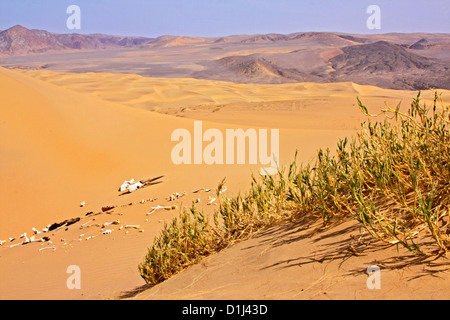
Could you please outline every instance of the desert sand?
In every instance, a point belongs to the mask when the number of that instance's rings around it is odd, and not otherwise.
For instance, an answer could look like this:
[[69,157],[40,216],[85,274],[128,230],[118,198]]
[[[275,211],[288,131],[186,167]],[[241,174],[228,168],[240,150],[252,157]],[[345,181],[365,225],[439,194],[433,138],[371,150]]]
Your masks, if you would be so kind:
[[[299,162],[311,162],[318,148],[334,147],[338,139],[355,133],[364,117],[358,110],[356,100],[358,95],[374,113],[385,101],[394,106],[402,100],[406,108],[417,92],[388,90],[348,83],[321,84],[307,83],[271,85],[245,84],[183,78],[148,78],[131,74],[89,73],[79,74],[37,70],[9,70],[0,68],[0,147],[1,159],[0,194],[0,240],[16,239],[0,246],[0,299],[114,299],[128,297],[157,299],[202,298],[282,298],[293,299],[326,297],[347,298],[406,297],[416,292],[419,298],[434,298],[439,292],[428,290],[436,285],[444,291],[448,274],[420,273],[424,265],[412,266],[410,277],[395,269],[386,276],[386,292],[368,292],[365,283],[367,265],[396,255],[395,248],[371,250],[369,256],[339,255],[340,243],[361,235],[359,229],[351,225],[336,226],[336,234],[316,233],[317,225],[301,231],[302,226],[279,226],[214,256],[162,284],[141,293],[144,283],[138,274],[137,266],[161,228],[194,200],[200,198],[200,206],[207,212],[214,211],[214,205],[206,205],[214,190],[192,193],[200,188],[214,189],[225,176],[229,195],[247,191],[252,175],[260,170],[258,165],[173,165],[170,156],[174,143],[170,139],[171,133],[178,128],[192,129],[194,120],[203,120],[203,128],[216,128],[223,131],[229,128],[280,128],[280,165],[292,162],[296,149]],[[23,240],[17,238],[25,232],[31,237],[33,227],[39,230],[53,223],[77,217],[82,219],[73,225],[47,233],[52,242],[12,246]],[[152,178],[163,175],[162,182],[122,196],[117,190],[124,180]],[[82,290],[68,290],[66,283],[70,264],[81,268]],[[101,225],[118,219],[121,223],[103,229],[115,229],[109,234],[102,234]],[[169,211],[163,209],[147,215],[157,205],[178,207]],[[85,216],[89,212],[100,213],[103,206],[117,206],[106,213]],[[174,201],[166,200],[174,191],[186,195]],[[286,234],[286,245],[277,246],[281,234]],[[450,92],[442,90],[444,102],[450,103]],[[427,91],[422,95],[430,101],[433,92]],[[119,226],[140,225],[140,230]],[[316,261],[317,250],[324,258],[320,261]],[[217,277],[217,272],[223,272],[228,277]],[[100,227],[79,228],[96,224]],[[411,283],[413,290],[406,290]]]

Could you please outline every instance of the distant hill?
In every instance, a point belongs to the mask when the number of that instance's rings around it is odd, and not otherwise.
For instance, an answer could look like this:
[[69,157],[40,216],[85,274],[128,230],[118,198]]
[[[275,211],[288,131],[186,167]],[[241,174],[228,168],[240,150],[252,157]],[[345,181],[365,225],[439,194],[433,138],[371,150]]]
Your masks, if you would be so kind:
[[289,69],[281,67],[274,63],[256,55],[252,55],[248,56],[234,56],[226,57],[208,64],[207,70],[194,74],[194,76],[198,78],[211,79],[211,78],[219,80],[254,83],[277,83],[296,82],[309,81],[309,76],[301,71],[294,69]]
[[364,73],[373,73],[400,72],[415,70],[421,70],[428,69],[438,62],[436,60],[424,57],[408,52],[402,47],[386,41],[379,41],[374,43],[362,45],[350,46],[342,48],[344,53],[330,60],[334,69],[342,73],[351,74],[355,72]]
[[88,35],[78,34],[58,34],[52,33],[42,30],[31,30],[19,25],[17,25],[9,29],[0,32],[0,54],[7,55],[20,55],[35,54],[65,50],[92,50],[99,49],[124,48],[129,48],[141,46],[155,41],[154,39],[141,37],[129,37],[113,36],[97,34]]
[[401,46],[385,41],[379,41],[374,43],[346,47],[341,49],[343,52],[342,54],[330,59],[334,70],[330,75],[331,81],[350,81],[357,82],[361,84],[373,84],[390,87],[396,89],[424,89],[437,88],[450,89],[450,63],[441,61],[437,59],[428,58],[409,52]]

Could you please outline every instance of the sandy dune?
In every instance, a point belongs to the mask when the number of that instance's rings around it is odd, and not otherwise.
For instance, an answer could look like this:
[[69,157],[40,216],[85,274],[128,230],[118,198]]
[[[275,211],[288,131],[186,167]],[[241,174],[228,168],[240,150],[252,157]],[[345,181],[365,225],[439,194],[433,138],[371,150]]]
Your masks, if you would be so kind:
[[[201,198],[205,211],[212,211],[215,207],[204,205],[212,194],[202,191],[197,194],[191,192],[200,188],[213,188],[226,176],[229,193],[247,190],[252,172],[258,172],[260,166],[240,165],[173,165],[170,156],[174,143],[170,141],[171,132],[179,128],[193,129],[193,119],[203,120],[204,129],[215,128],[223,131],[228,128],[280,128],[280,157],[282,165],[291,161],[297,148],[300,161],[310,161],[318,147],[334,147],[337,138],[352,134],[362,118],[355,104],[357,94],[374,110],[386,101],[396,104],[401,98],[408,103],[417,92],[384,90],[347,83],[320,85],[309,83],[290,85],[240,85],[224,82],[187,79],[162,79],[120,74],[74,74],[43,71],[23,71],[0,69],[0,150],[1,156],[0,191],[0,240],[17,237],[25,231],[30,236],[34,227],[40,230],[49,224],[81,216],[81,221],[68,227],[49,233],[52,243],[35,243],[9,248],[21,239],[0,246],[0,298],[87,299],[120,297],[144,283],[137,273],[137,265],[165,221],[170,221],[182,206],[189,206],[194,199]],[[121,197],[117,190],[124,180],[152,178],[164,174],[163,182]],[[103,235],[99,227],[80,229],[83,224],[102,224],[120,218],[120,225],[141,225],[145,232],[114,228],[111,235]],[[79,265],[82,271],[82,290],[67,290],[67,267],[71,265]],[[154,205],[175,205],[178,209],[169,211],[161,210],[146,216]],[[105,205],[117,205],[113,211],[95,216],[84,216],[89,212],[98,212]],[[186,191],[187,195],[174,202],[166,201],[169,194]],[[450,95],[445,91],[444,98],[448,103]],[[425,97],[432,98],[432,92],[425,92]],[[41,251],[45,246],[56,248]],[[80,208],[82,200],[88,204]],[[140,202],[152,198],[157,200]]]
[[[316,83],[302,83],[273,85],[261,84],[240,84],[222,81],[201,80],[189,78],[161,78],[145,77],[133,74],[89,73],[70,73],[36,70],[16,70],[29,76],[69,89],[82,93],[89,93],[104,100],[115,102],[128,106],[196,119],[210,119],[216,122],[237,123],[241,125],[257,125],[261,121],[253,119],[263,117],[270,120],[274,127],[304,129],[305,113],[310,118],[316,118],[315,123],[320,124],[329,119],[334,119],[337,115],[344,119],[348,119],[349,115],[356,117],[354,122],[358,128],[361,119],[365,119],[357,112],[356,97],[360,97],[371,111],[376,112],[386,103],[395,107],[401,100],[406,109],[419,91],[396,90],[384,89],[373,86],[360,85],[349,82],[322,84]],[[277,120],[266,116],[275,114],[297,116],[295,124]],[[422,92],[422,97],[430,102],[434,97],[434,91],[427,90]],[[252,114],[251,118],[234,116],[235,112],[244,113],[249,110]],[[445,103],[450,102],[447,90],[440,90]],[[333,130],[337,127],[326,123],[320,128]],[[262,124],[267,127],[267,120]],[[323,121],[316,121],[320,117]]]

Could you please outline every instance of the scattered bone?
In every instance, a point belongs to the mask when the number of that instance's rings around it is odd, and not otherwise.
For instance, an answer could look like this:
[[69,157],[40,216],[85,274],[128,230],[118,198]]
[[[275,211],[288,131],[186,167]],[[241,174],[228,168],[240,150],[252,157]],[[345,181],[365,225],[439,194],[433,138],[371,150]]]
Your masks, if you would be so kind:
[[36,234],[37,234],[41,234],[40,233],[37,229],[33,227],[32,230],[36,236]]
[[25,233],[25,239],[24,241],[10,246],[10,248],[17,247],[15,246],[23,245],[35,242],[46,242],[49,240],[47,240],[48,238],[47,237],[39,239],[35,239],[35,237],[33,236],[30,238],[27,237]]
[[64,222],[57,223],[53,223],[53,224],[49,226],[48,230],[51,231],[58,229],[64,226],[69,226],[81,220],[82,219],[78,217],[78,218],[69,219],[62,221]]
[[85,207],[86,205],[86,201],[85,203],[84,201],[80,203],[80,207]]
[[39,252],[49,249],[52,249],[54,253],[55,250],[56,252],[56,247],[45,247],[40,249],[39,248]]
[[133,179],[124,182],[120,187],[118,191],[121,192],[130,193],[147,186],[159,183],[161,182],[154,182],[157,180],[163,177],[161,176],[159,177],[158,177],[141,181],[137,181],[137,182]]
[[107,235],[105,234],[109,234],[113,231],[110,229],[103,231],[103,234]]
[[210,189],[205,189],[205,192],[210,192],[212,190]]
[[150,212],[147,213],[147,215],[149,215],[153,213],[157,210],[164,209],[168,211],[172,210],[176,210],[177,208],[177,206],[176,205],[170,206],[161,206],[159,205],[155,207],[152,207]]
[[192,192],[193,193],[197,193],[201,191],[202,190],[204,190],[204,188],[199,188],[201,189],[198,189]]
[[193,202],[198,203],[202,202],[201,201],[201,200],[202,199],[198,198]]
[[[20,244],[26,244],[31,242],[32,241],[28,238],[26,233],[22,234],[19,238],[24,238],[25,240]],[[32,237],[33,239],[35,238],[33,237]]]
[[183,194],[181,194],[177,192],[178,193],[174,193],[166,200],[170,201],[174,201],[186,195],[186,192],[183,192]]
[[9,242],[13,242],[15,239],[16,238],[9,238]]
[[103,212],[109,211],[115,208],[115,206],[105,206],[103,207],[102,207],[101,211],[102,209],[102,213]]
[[93,225],[88,225],[82,228],[98,227],[101,227],[100,224],[91,224]]
[[120,224],[120,221],[118,220],[114,220],[116,221],[109,222],[105,222],[102,227],[102,228],[106,227],[110,225],[116,225]]
[[140,225],[126,225],[125,228],[128,229],[130,228],[139,229],[141,228]]
[[89,220],[80,226],[80,229],[84,228],[88,223],[93,221],[96,219],[91,219]]
[[118,191],[121,192],[126,191],[130,185],[134,184],[136,180],[132,179],[128,181],[124,181],[124,182],[120,187]]
[[207,205],[210,205],[216,201],[216,198],[213,198],[209,197]]
[[227,191],[227,187],[226,186],[223,188],[224,189],[220,191],[219,194],[221,194]]
[[4,246],[2,245],[7,241],[5,240],[0,240],[0,246]]
[[120,207],[132,206],[133,205],[139,204],[143,204],[147,202],[153,202],[158,199],[156,198],[152,198],[148,199],[144,199],[137,203],[136,202],[132,203],[134,202],[127,203],[129,204],[120,205]]
[[121,216],[124,214],[122,213],[112,213],[106,212],[106,214],[111,215],[116,215]]
[[159,206],[153,207],[152,206],[151,211],[146,214],[149,215],[153,213],[157,210],[166,208],[163,206],[157,205]]
[[143,187],[143,184],[140,182],[136,182],[138,183],[135,183],[131,185],[129,185],[127,189],[129,193],[133,192]]

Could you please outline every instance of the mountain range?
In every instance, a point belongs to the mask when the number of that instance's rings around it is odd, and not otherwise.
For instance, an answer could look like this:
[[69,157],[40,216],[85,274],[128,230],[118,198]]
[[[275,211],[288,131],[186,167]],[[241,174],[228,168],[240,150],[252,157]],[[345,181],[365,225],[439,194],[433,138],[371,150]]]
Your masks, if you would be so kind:
[[186,77],[230,81],[241,83],[340,82],[350,81],[361,84],[378,86],[391,89],[450,89],[450,34],[429,34],[425,33],[362,35],[327,32],[301,32],[289,34],[236,35],[210,38],[166,35],[155,38],[118,36],[98,34],[57,34],[42,30],[30,30],[20,25],[0,32],[0,65],[7,67],[34,68],[46,68],[57,71],[78,72],[108,72],[131,73],[155,77]]

